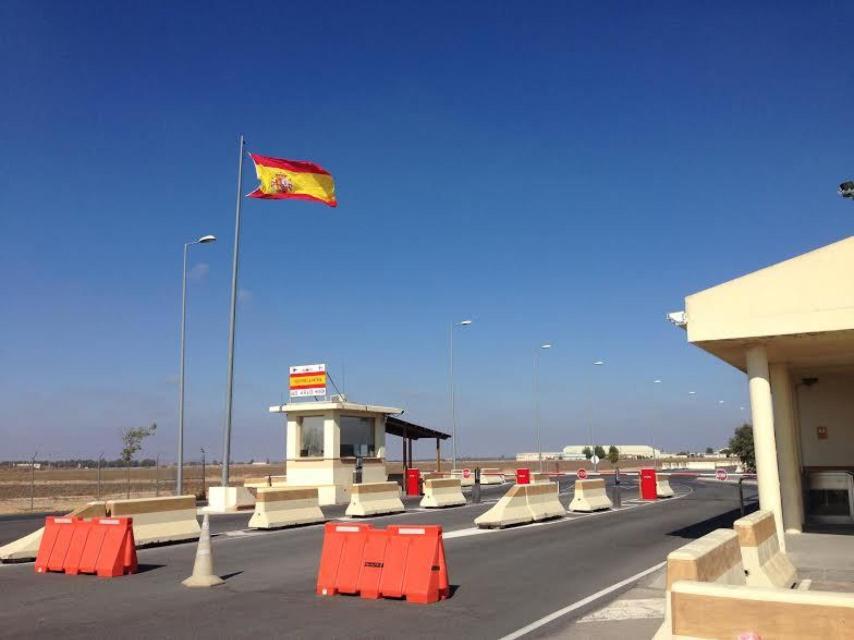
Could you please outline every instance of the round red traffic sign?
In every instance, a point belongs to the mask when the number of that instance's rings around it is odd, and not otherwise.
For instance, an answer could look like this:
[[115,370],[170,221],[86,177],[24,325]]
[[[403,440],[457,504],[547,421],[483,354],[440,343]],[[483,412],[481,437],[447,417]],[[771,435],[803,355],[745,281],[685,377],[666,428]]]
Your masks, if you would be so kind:
[[724,481],[727,479],[728,475],[726,470],[721,468],[720,468],[716,470],[715,475],[716,479],[720,481]]
[[586,469],[580,468],[582,469],[578,469],[577,474],[577,478],[582,480],[587,478],[587,473]]
[[462,477],[468,479],[471,475],[471,470],[467,468],[464,468],[462,471]]

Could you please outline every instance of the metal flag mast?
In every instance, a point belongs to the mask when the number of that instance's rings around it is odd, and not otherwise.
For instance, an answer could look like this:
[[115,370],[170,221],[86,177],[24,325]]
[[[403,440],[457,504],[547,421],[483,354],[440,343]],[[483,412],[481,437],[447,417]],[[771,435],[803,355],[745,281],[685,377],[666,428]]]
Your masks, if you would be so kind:
[[226,407],[222,468],[222,486],[227,487],[229,483],[230,450],[233,404],[234,350],[236,327],[236,307],[238,291],[237,287],[239,264],[239,249],[242,191],[242,170],[245,145],[245,138],[241,134],[239,156],[234,240],[230,308],[228,343],[227,372]]

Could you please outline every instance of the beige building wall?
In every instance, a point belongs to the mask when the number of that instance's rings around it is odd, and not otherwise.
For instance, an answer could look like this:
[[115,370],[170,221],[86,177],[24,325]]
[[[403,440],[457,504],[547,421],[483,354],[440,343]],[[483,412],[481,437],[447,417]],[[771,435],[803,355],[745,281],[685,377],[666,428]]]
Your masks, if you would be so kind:
[[[799,383],[796,389],[800,428],[800,442],[803,467],[834,467],[854,470],[854,373],[816,373],[817,382],[809,386]],[[818,427],[825,427],[827,435],[827,439],[819,439],[818,434]]]

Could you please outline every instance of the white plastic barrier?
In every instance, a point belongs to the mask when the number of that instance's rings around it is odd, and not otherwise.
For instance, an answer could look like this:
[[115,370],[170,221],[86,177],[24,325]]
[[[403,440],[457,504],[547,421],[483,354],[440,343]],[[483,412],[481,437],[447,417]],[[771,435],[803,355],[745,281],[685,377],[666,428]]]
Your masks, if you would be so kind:
[[280,488],[271,487],[257,489],[255,510],[248,524],[249,528],[266,529],[314,523],[325,522],[325,517],[319,506],[318,493],[318,488]]

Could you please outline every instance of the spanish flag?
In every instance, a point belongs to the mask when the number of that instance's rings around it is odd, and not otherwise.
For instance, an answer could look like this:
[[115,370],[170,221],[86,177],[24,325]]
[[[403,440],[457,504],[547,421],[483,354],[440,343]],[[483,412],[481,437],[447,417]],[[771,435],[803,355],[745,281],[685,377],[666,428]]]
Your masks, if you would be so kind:
[[311,162],[288,160],[253,154],[249,154],[255,165],[257,177],[260,183],[257,189],[248,195],[255,198],[278,199],[299,199],[317,201],[332,207],[337,207],[334,179],[330,173],[318,165]]

